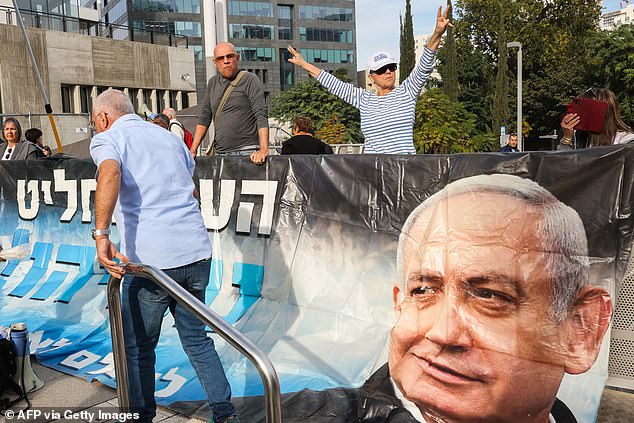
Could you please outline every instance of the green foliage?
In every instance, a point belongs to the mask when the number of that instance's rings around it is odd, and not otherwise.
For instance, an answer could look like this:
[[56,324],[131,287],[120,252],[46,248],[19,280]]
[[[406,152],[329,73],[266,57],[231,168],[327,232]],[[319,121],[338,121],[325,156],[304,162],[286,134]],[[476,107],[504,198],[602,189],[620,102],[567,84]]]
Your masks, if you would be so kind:
[[401,25],[400,44],[399,82],[402,83],[404,81],[414,68],[416,63],[414,34],[413,29],[413,21],[411,7],[411,0],[406,0],[406,7],[405,18]]
[[346,143],[346,126],[340,122],[338,116],[331,116],[323,122],[321,128],[315,134],[316,137],[330,144],[342,144]]
[[509,88],[508,65],[508,53],[506,31],[504,24],[504,15],[502,11],[502,6],[500,3],[500,18],[497,43],[499,52],[498,56],[497,74],[495,88],[495,95],[493,101],[492,113],[493,123],[493,132],[499,135],[499,128],[508,124],[510,115],[509,108]]
[[[459,92],[457,68],[457,60],[456,43],[454,37],[454,28],[449,27],[447,33],[444,44],[444,48],[446,60],[446,64],[442,69],[442,73],[441,73],[443,84],[442,83],[443,90],[450,100],[454,102],[458,101]],[[449,19],[453,22],[453,10],[451,0],[448,0],[447,4],[450,9]]]
[[587,54],[588,72],[584,87],[604,87],[614,91],[619,101],[623,118],[631,127],[634,123],[634,25],[624,25],[611,32],[598,31],[587,39]]
[[[533,129],[532,136],[548,133],[557,127],[564,108],[573,95],[583,91],[588,69],[587,55],[592,56],[595,52],[588,48],[585,40],[597,33],[596,27],[600,14],[599,0],[515,0],[511,2],[498,0],[457,0],[456,40],[458,53],[465,49],[470,52],[467,57],[458,55],[458,78],[460,85],[459,101],[463,101],[468,110],[482,116],[481,111],[486,110],[491,101],[493,81],[490,66],[498,66],[498,57],[506,56],[501,54],[501,46],[508,41],[520,41],[523,46],[523,68],[524,117]],[[464,92],[465,80],[473,80],[474,73],[480,73],[482,84],[490,89],[476,96],[478,90],[473,88],[468,100]],[[507,64],[511,75],[515,75],[517,71],[514,60]],[[516,87],[515,78],[511,78],[510,91],[515,93]],[[485,62],[480,69],[473,68],[473,63]],[[504,20],[504,31],[501,33],[500,20],[501,13]],[[515,120],[514,107],[511,111],[510,120]],[[494,128],[493,120],[488,118],[488,126]],[[503,43],[499,38],[505,35],[506,39]]]
[[[327,91],[317,80],[312,79],[298,84],[293,88],[281,92],[277,98],[273,99],[273,106],[271,112],[271,116],[285,122],[290,123],[298,115],[309,117],[313,122],[315,129],[319,131],[326,120],[336,118],[338,122],[346,128],[345,143],[361,143],[364,139],[361,133],[359,111],[355,108]],[[346,76],[345,70],[333,73],[343,80],[350,80]]]
[[489,133],[478,133],[476,126],[477,116],[471,113],[460,103],[453,102],[439,89],[435,88],[427,91],[419,97],[416,107],[416,122],[414,128],[414,142],[417,152],[422,153],[446,154],[482,151],[495,151],[498,146],[495,140],[495,136]]

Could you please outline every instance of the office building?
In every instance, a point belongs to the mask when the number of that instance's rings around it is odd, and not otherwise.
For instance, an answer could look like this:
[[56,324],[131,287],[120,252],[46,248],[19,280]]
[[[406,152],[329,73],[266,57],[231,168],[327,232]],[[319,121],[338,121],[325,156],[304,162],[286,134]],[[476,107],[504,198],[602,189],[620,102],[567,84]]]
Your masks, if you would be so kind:
[[205,43],[210,46],[206,51],[208,68],[213,71],[213,46],[221,41],[228,41],[235,45],[241,59],[241,67],[258,75],[264,85],[267,97],[276,97],[280,91],[293,87],[296,83],[309,79],[307,73],[288,62],[287,46],[291,45],[300,51],[306,60],[330,72],[343,68],[347,71],[352,81],[356,80],[356,57],[355,0],[286,0],[282,2],[272,1],[217,0],[214,8],[205,11],[205,22],[217,22],[216,28],[206,24],[205,31]]
[[601,28],[605,30],[613,30],[617,28],[622,25],[628,25],[634,23],[634,4],[630,4],[630,0],[627,0],[625,3],[621,2],[621,9],[603,14],[601,18]]

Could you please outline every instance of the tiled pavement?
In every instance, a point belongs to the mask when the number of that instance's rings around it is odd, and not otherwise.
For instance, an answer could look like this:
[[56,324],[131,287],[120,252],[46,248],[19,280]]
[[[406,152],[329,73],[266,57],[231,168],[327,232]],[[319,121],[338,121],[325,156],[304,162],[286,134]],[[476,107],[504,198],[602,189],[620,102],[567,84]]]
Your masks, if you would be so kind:
[[[33,409],[40,409],[53,407],[62,408],[71,407],[75,410],[88,410],[94,417],[98,414],[94,411],[98,408],[110,413],[118,412],[117,407],[116,391],[98,382],[90,383],[83,379],[75,377],[35,364],[34,368],[37,374],[45,383],[45,387],[29,395]],[[629,423],[634,422],[634,394],[606,388],[603,395],[597,423]],[[159,408],[157,415],[153,422],[170,423],[206,423],[200,420],[180,415],[166,408]],[[0,423],[8,423],[12,421],[0,415]],[[77,419],[73,422],[82,423],[87,422],[88,420]],[[52,420],[47,421],[68,422],[67,419]],[[24,408],[24,404],[22,403],[15,409]],[[99,420],[99,422],[110,422],[113,420]]]

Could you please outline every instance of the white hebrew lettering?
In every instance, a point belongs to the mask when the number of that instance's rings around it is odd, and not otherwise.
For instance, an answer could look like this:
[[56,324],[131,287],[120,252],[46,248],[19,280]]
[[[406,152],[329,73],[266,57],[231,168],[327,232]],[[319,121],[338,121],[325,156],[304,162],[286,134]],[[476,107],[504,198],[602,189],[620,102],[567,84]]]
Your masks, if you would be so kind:
[[78,370],[83,368],[89,365],[94,363],[100,359],[100,356],[93,353],[87,350],[83,350],[69,356],[60,363],[65,366]]
[[[17,197],[19,216],[23,219],[33,219],[37,216],[39,209],[39,197],[38,180],[30,180],[27,185],[26,180],[17,180]],[[26,196],[27,192],[31,194],[30,208],[27,208],[26,203]]]
[[213,193],[213,180],[200,179],[201,210],[206,228],[213,230],[220,230],[227,226],[230,218],[231,210],[235,196],[236,180],[221,180],[220,193],[220,203],[218,207],[218,214],[214,214]]
[[48,338],[42,341],[43,331],[37,331],[29,334],[30,345],[29,349],[31,354],[34,354],[38,349],[47,348],[52,345],[53,348],[50,348],[49,351],[63,347],[72,343],[66,338],[62,338],[57,341],[53,341],[52,339]]
[[81,179],[81,192],[82,214],[82,222],[86,223],[90,223],[92,218],[90,207],[91,192],[97,191],[96,190],[97,183],[95,179]]
[[155,392],[155,396],[160,398],[164,398],[168,397],[172,395],[182,388],[187,380],[183,377],[175,373],[179,368],[172,368],[162,377],[159,379],[161,380],[170,382],[166,388],[160,390]]
[[51,181],[44,181],[45,180],[41,181],[41,185],[42,183],[41,190],[43,195],[44,203],[48,205],[52,205],[53,203],[52,197],[51,194]]
[[[275,198],[278,182],[276,181],[260,181],[244,180],[242,183],[241,195],[261,195],[263,198],[262,209],[260,217],[258,233],[264,235],[271,235]],[[241,202],[238,211],[238,223],[239,227],[235,228],[237,232],[250,232],[250,224],[253,208],[253,203]],[[248,222],[245,227],[245,221]]]
[[106,374],[110,379],[115,379],[115,368],[113,356],[113,352],[109,353],[98,362],[105,365],[103,368],[96,370],[88,372],[86,373],[95,375],[102,374]]
[[236,227],[236,232],[246,233],[250,233],[250,229],[253,211],[255,204],[248,202],[239,202]]
[[53,171],[55,186],[55,192],[67,192],[67,206],[65,212],[61,215],[60,221],[65,222],[71,221],[77,210],[77,180],[65,180],[65,169],[56,169]]

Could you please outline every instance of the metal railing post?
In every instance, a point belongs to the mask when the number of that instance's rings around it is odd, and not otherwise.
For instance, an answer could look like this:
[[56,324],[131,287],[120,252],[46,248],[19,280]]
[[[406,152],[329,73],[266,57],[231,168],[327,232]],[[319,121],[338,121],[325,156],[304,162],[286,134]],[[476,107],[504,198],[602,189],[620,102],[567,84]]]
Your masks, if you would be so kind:
[[[221,337],[254,364],[264,383],[267,423],[281,423],[281,397],[279,380],[273,365],[267,356],[251,341],[230,325],[194,296],[159,269],[148,265],[128,263],[125,267],[126,273],[152,280],[175,300],[211,328]],[[108,285],[108,298],[111,322],[112,344],[117,382],[117,392],[121,409],[125,411],[123,405],[129,406],[129,397],[127,379],[127,369],[121,318],[121,307],[119,291],[120,280],[111,276]],[[124,378],[125,382],[119,379]]]
[[121,279],[110,276],[107,287],[107,297],[108,301],[114,363],[115,367],[116,386],[119,405],[119,409],[124,412],[129,411],[129,397],[127,369],[125,353],[121,311],[120,291]]

